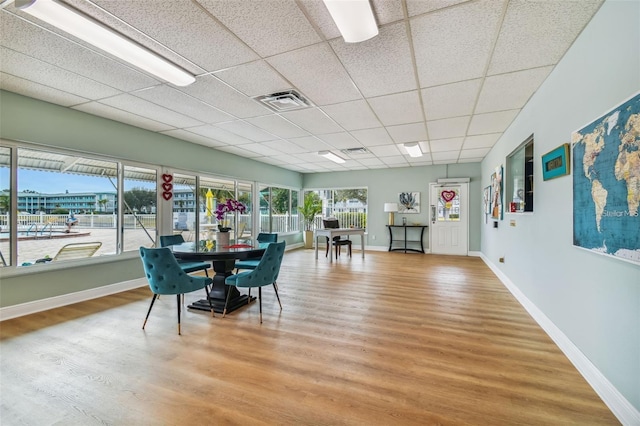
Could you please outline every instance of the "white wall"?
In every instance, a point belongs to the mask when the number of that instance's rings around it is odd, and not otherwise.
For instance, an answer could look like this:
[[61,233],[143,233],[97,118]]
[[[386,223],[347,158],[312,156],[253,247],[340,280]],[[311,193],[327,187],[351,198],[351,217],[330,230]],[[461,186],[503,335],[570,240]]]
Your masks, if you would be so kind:
[[[535,139],[534,213],[530,215],[506,215],[497,229],[491,228],[492,220],[481,228],[482,252],[539,310],[543,312],[636,410],[640,410],[640,266],[572,247],[572,175],[544,182],[541,175],[541,155],[570,140],[571,133],[592,121],[640,90],[640,1],[607,1],[565,56],[482,163],[482,187],[489,185],[491,172],[498,164],[505,164],[505,157],[532,133]],[[497,263],[500,256],[505,256],[505,264]],[[511,219],[516,221],[516,227],[508,226]]]

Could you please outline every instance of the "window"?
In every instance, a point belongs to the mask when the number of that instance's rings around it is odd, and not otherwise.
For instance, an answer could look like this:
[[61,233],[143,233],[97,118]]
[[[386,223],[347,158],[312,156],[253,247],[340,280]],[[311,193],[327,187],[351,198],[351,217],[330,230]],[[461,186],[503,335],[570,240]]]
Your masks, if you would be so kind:
[[11,153],[10,148],[4,147],[0,147],[0,267],[10,266],[11,258],[11,246],[10,242],[11,228],[11,202],[10,179]]
[[534,178],[533,155],[534,146],[533,135],[507,157],[505,197],[507,211],[512,212],[533,212],[533,186]]
[[322,217],[336,217],[339,221],[340,227],[347,227],[366,228],[367,223],[368,203],[368,190],[365,188],[354,188],[350,189],[330,189],[312,190],[317,193],[322,201],[322,216],[317,218],[315,225],[318,229],[322,227]]
[[156,219],[157,195],[157,173],[155,169],[124,165],[123,222],[123,251],[138,250],[139,246],[153,247],[156,239],[157,224]]
[[260,207],[260,232],[282,233],[298,231],[299,229],[297,208],[298,204],[298,192],[287,188],[265,186],[261,185],[259,193]]

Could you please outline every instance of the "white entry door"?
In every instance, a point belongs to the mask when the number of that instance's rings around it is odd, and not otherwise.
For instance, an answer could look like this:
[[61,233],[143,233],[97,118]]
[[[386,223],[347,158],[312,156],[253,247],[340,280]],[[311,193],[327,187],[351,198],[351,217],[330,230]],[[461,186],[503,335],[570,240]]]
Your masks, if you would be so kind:
[[429,232],[430,238],[430,251],[434,254],[468,255],[468,234],[469,218],[468,183],[442,184],[430,183],[430,228]]

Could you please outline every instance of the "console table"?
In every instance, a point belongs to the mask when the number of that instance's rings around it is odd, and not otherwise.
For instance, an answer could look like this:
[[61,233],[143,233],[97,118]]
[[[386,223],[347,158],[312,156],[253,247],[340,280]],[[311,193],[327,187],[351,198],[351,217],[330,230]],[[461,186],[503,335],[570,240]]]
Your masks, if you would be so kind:
[[[407,251],[425,253],[424,249],[423,240],[424,230],[429,226],[425,225],[386,225],[389,231],[390,242],[389,245],[389,251],[403,251],[406,253]],[[419,239],[415,239],[415,236],[418,232],[419,229]],[[413,230],[414,228],[416,232],[411,232],[408,236],[408,230]],[[394,242],[401,244],[394,247]]]

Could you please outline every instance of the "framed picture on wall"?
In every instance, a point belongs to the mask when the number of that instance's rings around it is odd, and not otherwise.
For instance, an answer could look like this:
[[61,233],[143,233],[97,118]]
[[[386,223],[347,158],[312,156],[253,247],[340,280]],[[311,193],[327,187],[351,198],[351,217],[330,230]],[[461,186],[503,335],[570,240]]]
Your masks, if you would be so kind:
[[542,156],[542,164],[543,180],[548,180],[562,176],[568,175],[570,173],[569,164],[570,159],[569,152],[569,144],[567,143],[562,145]]
[[420,192],[400,192],[398,198],[398,213],[404,214],[415,213],[420,213]]
[[502,181],[503,169],[502,165],[496,167],[494,172],[491,176],[491,215],[492,219],[502,220],[503,216],[502,193]]

